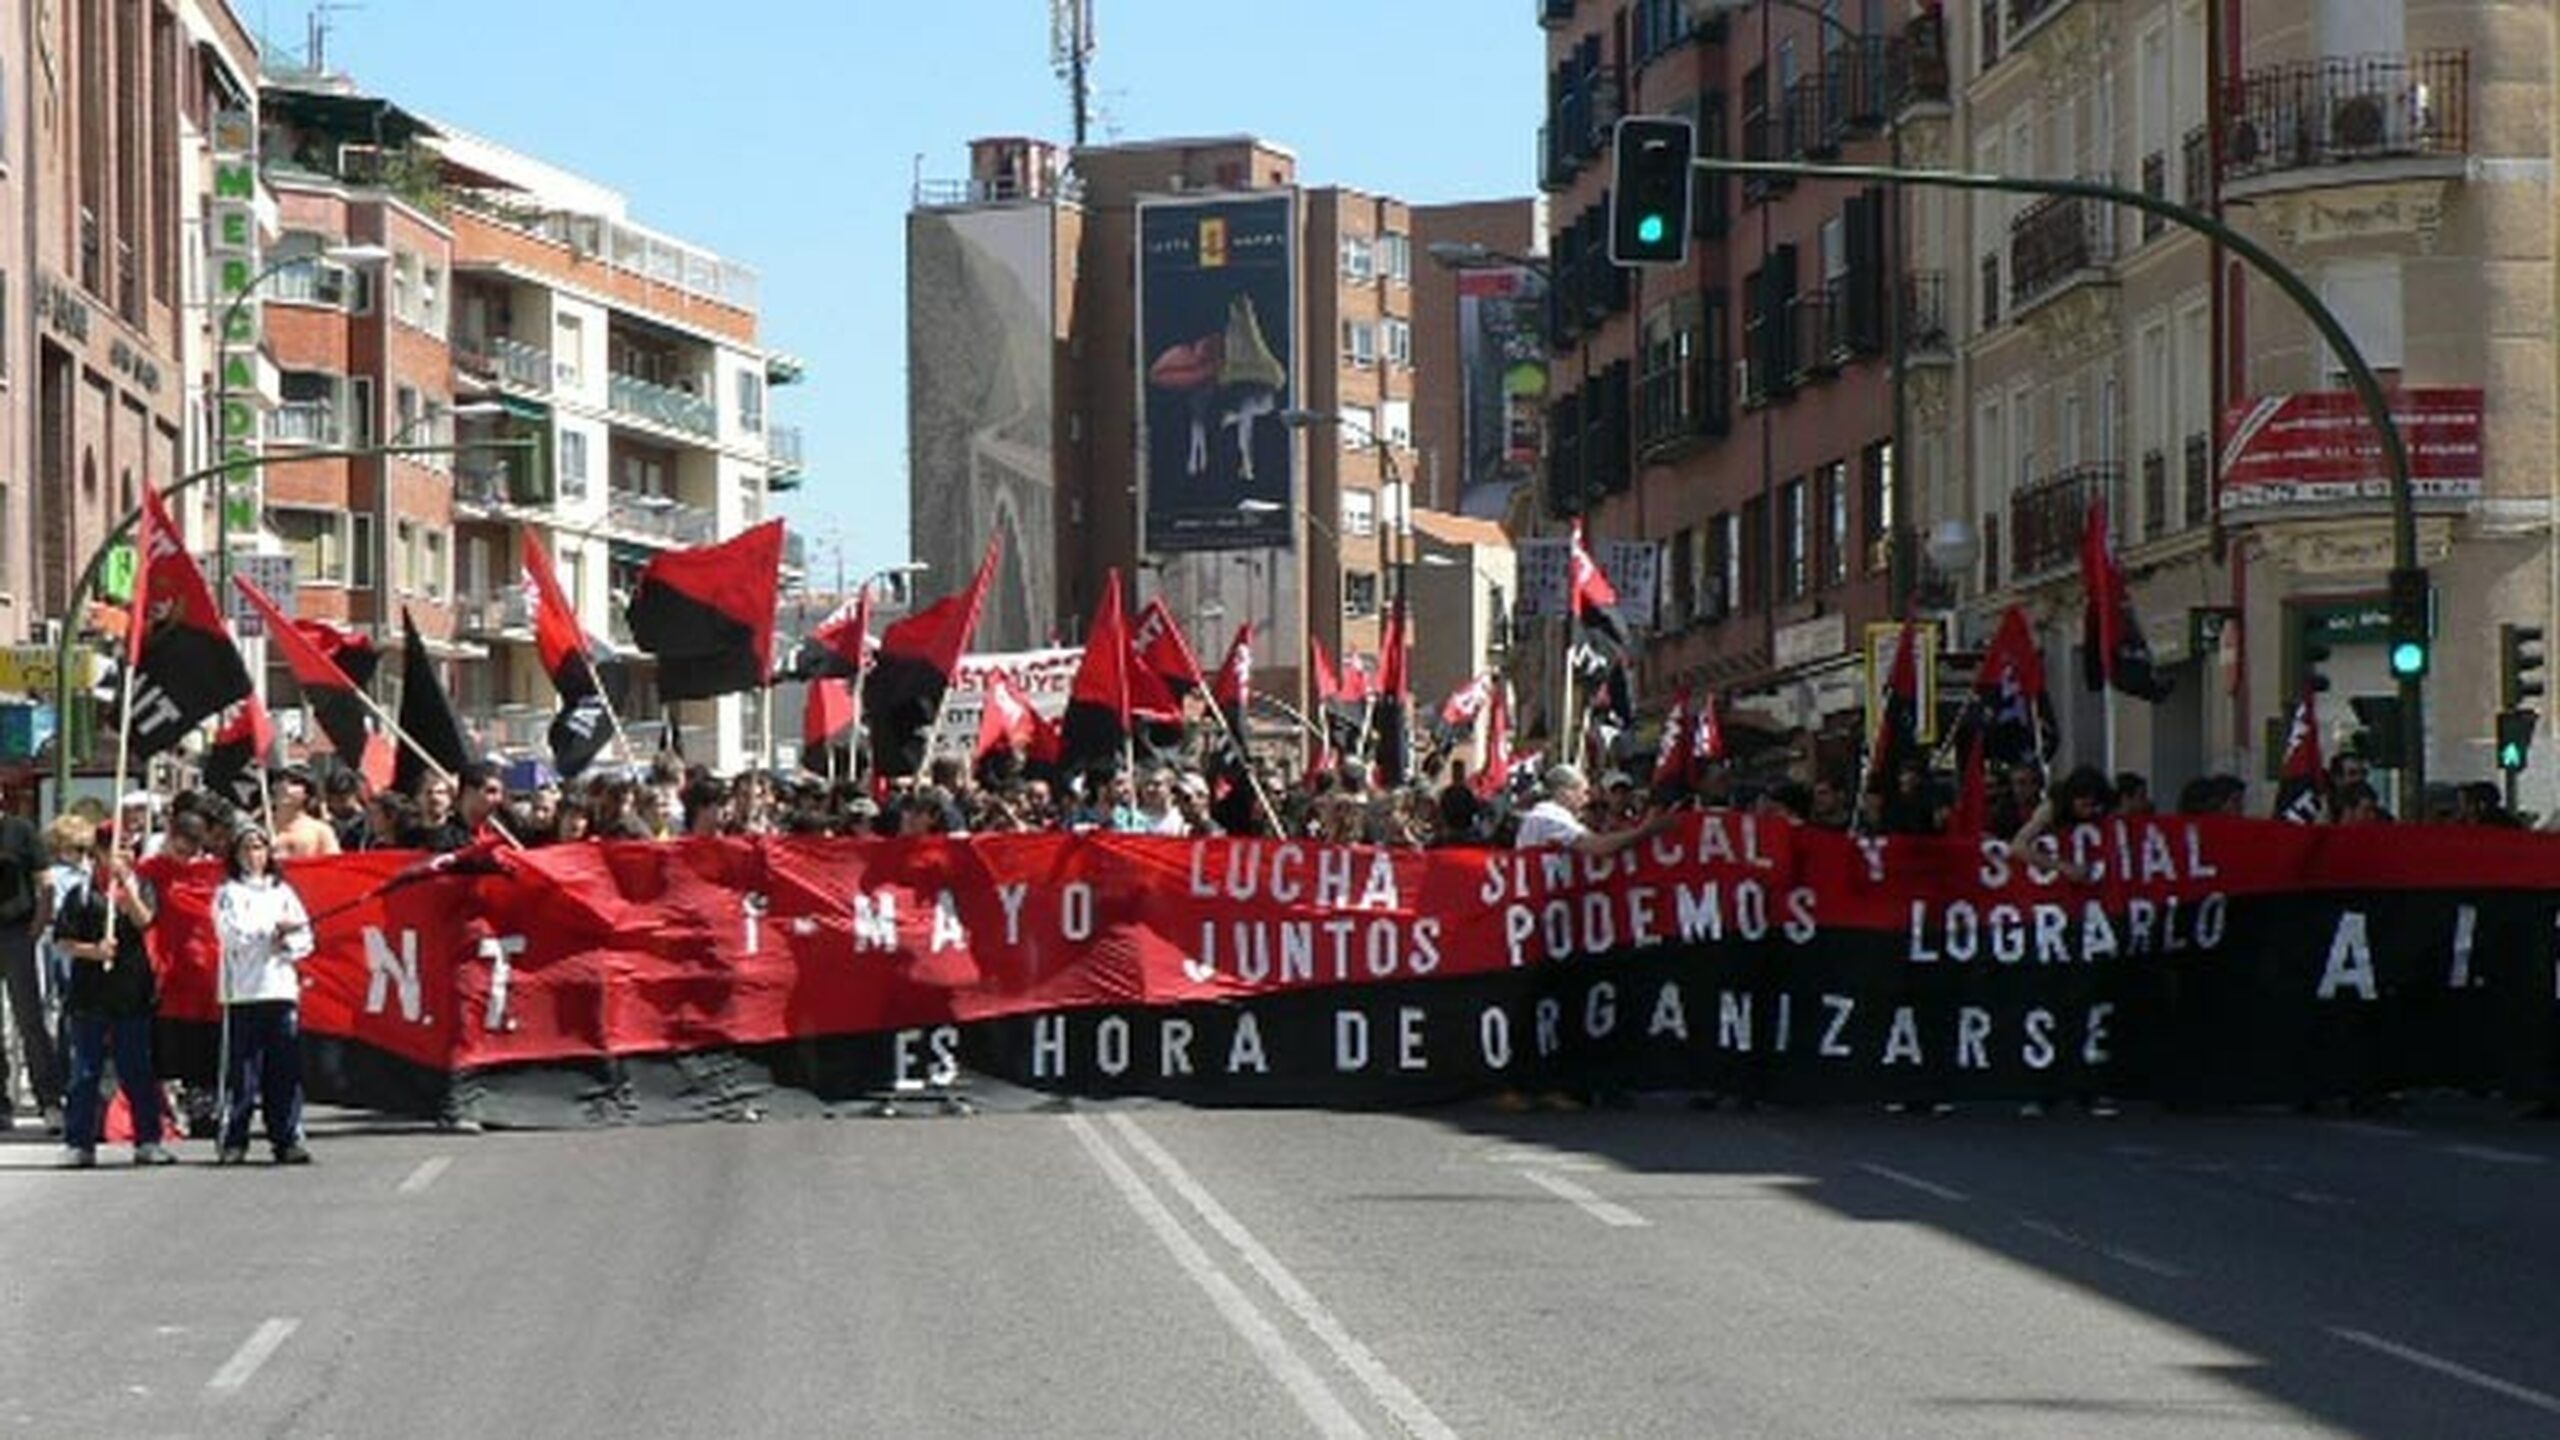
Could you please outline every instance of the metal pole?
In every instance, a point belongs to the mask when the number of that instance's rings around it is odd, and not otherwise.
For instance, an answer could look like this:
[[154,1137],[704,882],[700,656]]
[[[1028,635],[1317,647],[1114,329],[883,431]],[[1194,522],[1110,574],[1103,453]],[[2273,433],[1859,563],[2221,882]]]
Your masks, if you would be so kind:
[[[1880,166],[1811,164],[1698,157],[1691,164],[1705,173],[1908,184],[1948,188],[2084,198],[2139,209],[2220,243],[2283,292],[2305,316],[2339,360],[2379,440],[2391,487],[2394,569],[2421,570],[2408,452],[2378,376],[2337,317],[2297,273],[2252,239],[2213,216],[2167,199],[2088,180],[2002,176],[1943,170],[1910,170]],[[2422,801],[2426,789],[2422,678],[2403,678],[2398,685],[2405,723],[2403,772],[2411,793]]]

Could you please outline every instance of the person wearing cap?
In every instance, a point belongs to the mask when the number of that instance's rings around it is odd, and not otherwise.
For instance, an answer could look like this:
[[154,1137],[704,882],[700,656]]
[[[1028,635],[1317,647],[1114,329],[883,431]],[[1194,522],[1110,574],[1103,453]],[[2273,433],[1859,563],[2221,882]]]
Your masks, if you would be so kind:
[[226,878],[214,897],[214,920],[221,947],[222,1008],[228,1043],[228,1111],[222,1118],[217,1164],[232,1165],[246,1161],[252,1106],[263,1109],[266,1135],[277,1164],[309,1164],[301,1123],[303,1092],[298,1028],[299,966],[314,952],[312,926],[299,896],[278,872],[271,840],[256,828],[243,828],[233,840],[226,856]]
[[1585,856],[1597,858],[1614,855],[1679,824],[1677,813],[1666,811],[1655,813],[1633,828],[1610,832],[1594,831],[1585,821],[1582,814],[1592,795],[1589,783],[1577,766],[1557,763],[1546,771],[1544,781],[1546,796],[1522,816],[1514,847],[1520,849],[1568,849]]

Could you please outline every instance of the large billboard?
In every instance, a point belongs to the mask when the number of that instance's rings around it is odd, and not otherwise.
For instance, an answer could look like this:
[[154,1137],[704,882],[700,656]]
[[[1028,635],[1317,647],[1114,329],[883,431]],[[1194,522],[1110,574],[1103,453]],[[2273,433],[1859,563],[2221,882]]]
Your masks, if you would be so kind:
[[1167,553],[1288,547],[1295,496],[1292,437],[1280,414],[1295,403],[1297,296],[1294,194],[1143,202],[1138,209],[1138,318],[1145,551]]
[[980,621],[978,641],[991,649],[1026,649],[1055,633],[1056,558],[1053,369],[1056,341],[1056,211],[1044,203],[914,212],[910,217],[908,271],[911,540],[914,556],[931,567],[918,588],[929,595],[965,587],[993,534],[1003,535],[1004,557]]
[[1501,519],[1515,487],[1534,477],[1540,452],[1547,389],[1546,286],[1539,273],[1524,266],[1468,268],[1457,277],[1464,457],[1460,512],[1478,518]]

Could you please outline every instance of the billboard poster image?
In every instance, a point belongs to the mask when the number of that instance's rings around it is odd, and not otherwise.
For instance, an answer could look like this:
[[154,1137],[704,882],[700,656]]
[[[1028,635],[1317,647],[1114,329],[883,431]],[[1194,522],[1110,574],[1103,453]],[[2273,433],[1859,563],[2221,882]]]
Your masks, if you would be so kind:
[[1465,456],[1460,512],[1477,518],[1501,519],[1515,487],[1533,477],[1540,453],[1547,386],[1546,287],[1538,273],[1525,267],[1501,266],[1465,269],[1458,277],[1459,345],[1462,378]]
[[1146,202],[1139,207],[1139,358],[1143,424],[1144,549],[1156,553],[1287,547],[1291,542],[1294,487],[1292,435],[1280,417],[1294,402],[1296,318],[1294,195]]

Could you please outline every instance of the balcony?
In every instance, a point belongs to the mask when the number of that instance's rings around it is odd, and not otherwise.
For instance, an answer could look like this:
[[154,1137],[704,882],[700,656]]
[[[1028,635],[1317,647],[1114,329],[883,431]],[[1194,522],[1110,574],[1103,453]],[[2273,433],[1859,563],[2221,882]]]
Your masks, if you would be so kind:
[[2000,0],[1979,0],[1977,34],[1979,47],[1979,70],[1986,73],[1995,66],[2001,57]]
[[2010,309],[2014,315],[2076,284],[2104,280],[2114,250],[2112,217],[2106,205],[2082,196],[2049,196],[2032,204],[2012,222],[2009,252]]
[[1729,434],[1731,421],[1730,358],[1701,353],[1646,372],[1638,382],[1636,443],[1642,457],[1649,460],[1667,458],[1688,448],[1696,440]]
[[547,477],[531,461],[508,457],[466,453],[456,457],[453,468],[454,500],[457,506],[489,510],[513,507],[548,507],[554,499]]
[[1983,255],[1980,264],[1978,294],[1980,311],[1979,329],[1986,332],[1997,328],[2002,318],[2002,294],[2000,260],[1997,253]]
[[2262,67],[2246,74],[2228,88],[2225,116],[2225,178],[2235,195],[2381,179],[2460,176],[2469,152],[2468,51],[2436,50],[2413,54],[2334,57]]
[[2094,503],[2107,504],[2110,514],[2121,513],[2117,503],[2119,467],[2112,463],[2092,463],[2071,467],[2039,480],[2012,495],[2009,506],[2011,581],[2024,585],[2065,572],[2078,564],[2079,549],[2089,507]]
[[709,439],[716,434],[716,408],[710,401],[677,389],[616,371],[609,376],[608,407],[611,412]]
[[2062,8],[2069,0],[2006,0],[2007,26],[2010,50],[2015,51],[2031,29]]
[[1789,303],[1789,351],[1793,364],[1789,375],[1799,385],[1836,374],[1852,353],[1843,324],[1844,310],[1832,293],[1825,292],[1798,295]]
[[1913,17],[1887,51],[1887,92],[1896,111],[1905,112],[1921,106],[1946,106],[1950,99],[1950,70],[1944,13],[1932,11]]
[[2184,447],[2183,464],[2185,483],[2182,513],[2185,525],[2191,528],[2205,524],[2213,508],[2214,486],[2213,459],[2210,437],[2198,432],[2186,438]]
[[2166,533],[2169,510],[2168,484],[2169,480],[2168,459],[2165,451],[2155,448],[2144,452],[2141,461],[2141,504],[2142,539],[2156,539]]
[[457,592],[453,604],[454,618],[458,630],[467,635],[496,636],[511,632],[529,632],[533,626],[533,605],[531,597],[523,586],[508,586],[479,593]]
[[615,529],[683,547],[704,544],[716,538],[716,516],[708,509],[679,502],[663,496],[613,490],[608,495],[608,522]]
[[2188,132],[2183,139],[2181,150],[2182,175],[2181,200],[2189,209],[2202,210],[2209,208],[2211,184],[2209,131],[2207,127],[2199,125]]
[[553,361],[549,350],[504,336],[458,339],[453,349],[456,366],[493,384],[538,394],[549,394],[552,385]]
[[1952,358],[1953,338],[1947,311],[1945,273],[1938,271],[1907,272],[1902,278],[1901,295],[1903,316],[1902,342],[1905,362],[1942,361]]
[[266,438],[271,444],[336,447],[341,444],[342,429],[336,407],[332,404],[295,402],[280,405],[267,415]]
[[802,432],[798,427],[774,424],[767,427],[767,453],[769,465],[766,489],[772,491],[797,489],[804,469]]
[[1537,0],[1538,22],[1543,28],[1555,28],[1571,23],[1578,0]]

